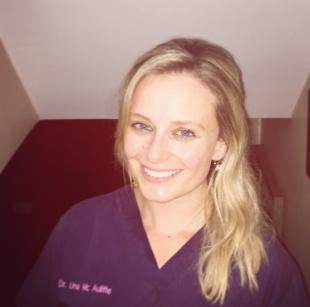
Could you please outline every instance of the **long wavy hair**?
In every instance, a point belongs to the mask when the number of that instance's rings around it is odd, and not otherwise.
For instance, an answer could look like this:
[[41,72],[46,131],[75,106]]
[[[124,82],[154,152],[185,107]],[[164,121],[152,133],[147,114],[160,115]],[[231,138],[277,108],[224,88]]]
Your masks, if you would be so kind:
[[124,152],[124,134],[128,124],[132,98],[134,92],[139,82],[146,76],[174,73],[189,73],[210,89],[217,99],[216,108],[216,115],[220,130],[220,136],[225,142],[227,146],[227,152],[219,167],[211,167],[209,175],[206,179],[208,186],[206,198],[206,219],[197,270],[202,293],[208,301],[223,303],[229,286],[229,280],[232,270],[238,268],[241,284],[254,290],[258,288],[257,276],[261,263],[266,257],[262,236],[262,230],[265,223],[264,216],[260,207],[260,201],[256,179],[248,158],[249,152],[249,142],[247,113],[244,105],[245,95],[241,72],[234,58],[226,49],[202,39],[187,38],[175,38],[159,45],[139,57],[127,74],[120,92],[119,104],[119,118],[116,132],[115,151],[118,160],[127,171],[127,164]]

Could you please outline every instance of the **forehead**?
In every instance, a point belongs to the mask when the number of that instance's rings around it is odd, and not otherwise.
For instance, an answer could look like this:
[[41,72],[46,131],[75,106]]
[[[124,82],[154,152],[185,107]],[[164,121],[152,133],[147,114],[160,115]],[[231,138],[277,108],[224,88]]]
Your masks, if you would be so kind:
[[202,122],[215,120],[215,115],[216,97],[206,85],[189,73],[179,73],[177,74],[172,74],[150,75],[142,79],[135,89],[132,99],[131,113],[137,113],[155,119],[162,120],[197,121]]

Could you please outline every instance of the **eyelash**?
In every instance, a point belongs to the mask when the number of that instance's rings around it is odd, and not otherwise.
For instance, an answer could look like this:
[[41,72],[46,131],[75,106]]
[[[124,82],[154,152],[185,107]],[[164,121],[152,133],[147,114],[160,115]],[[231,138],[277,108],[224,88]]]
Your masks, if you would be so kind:
[[196,137],[195,133],[189,129],[179,129],[181,130],[177,130],[175,133],[176,136],[182,138],[191,138]]
[[[189,129],[181,128],[182,129],[175,130],[172,134],[172,136],[174,136],[179,139],[188,139],[196,137],[196,135],[193,131]],[[150,126],[144,123],[140,122],[134,122],[130,124],[130,127],[139,133],[148,133],[153,131],[153,128]]]
[[141,122],[134,122],[130,125],[134,130],[142,132],[151,132],[153,129],[149,126],[148,125]]

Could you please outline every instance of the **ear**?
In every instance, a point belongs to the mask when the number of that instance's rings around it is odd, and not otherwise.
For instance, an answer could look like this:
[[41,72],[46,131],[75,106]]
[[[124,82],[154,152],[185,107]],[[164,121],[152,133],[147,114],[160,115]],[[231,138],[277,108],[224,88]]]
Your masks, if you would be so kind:
[[227,151],[227,146],[223,139],[218,139],[215,146],[214,151],[212,158],[212,160],[217,161],[222,160],[224,158]]

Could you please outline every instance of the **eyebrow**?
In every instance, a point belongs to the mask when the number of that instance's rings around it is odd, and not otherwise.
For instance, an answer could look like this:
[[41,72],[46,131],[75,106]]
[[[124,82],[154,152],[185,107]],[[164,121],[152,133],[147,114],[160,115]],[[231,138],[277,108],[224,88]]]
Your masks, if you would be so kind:
[[[191,121],[188,121],[176,120],[171,122],[172,124],[181,126],[192,125],[197,127],[203,130],[207,129],[202,125],[202,124]],[[152,120],[148,117],[138,113],[131,113],[130,116],[140,117],[141,118],[152,123]]]

